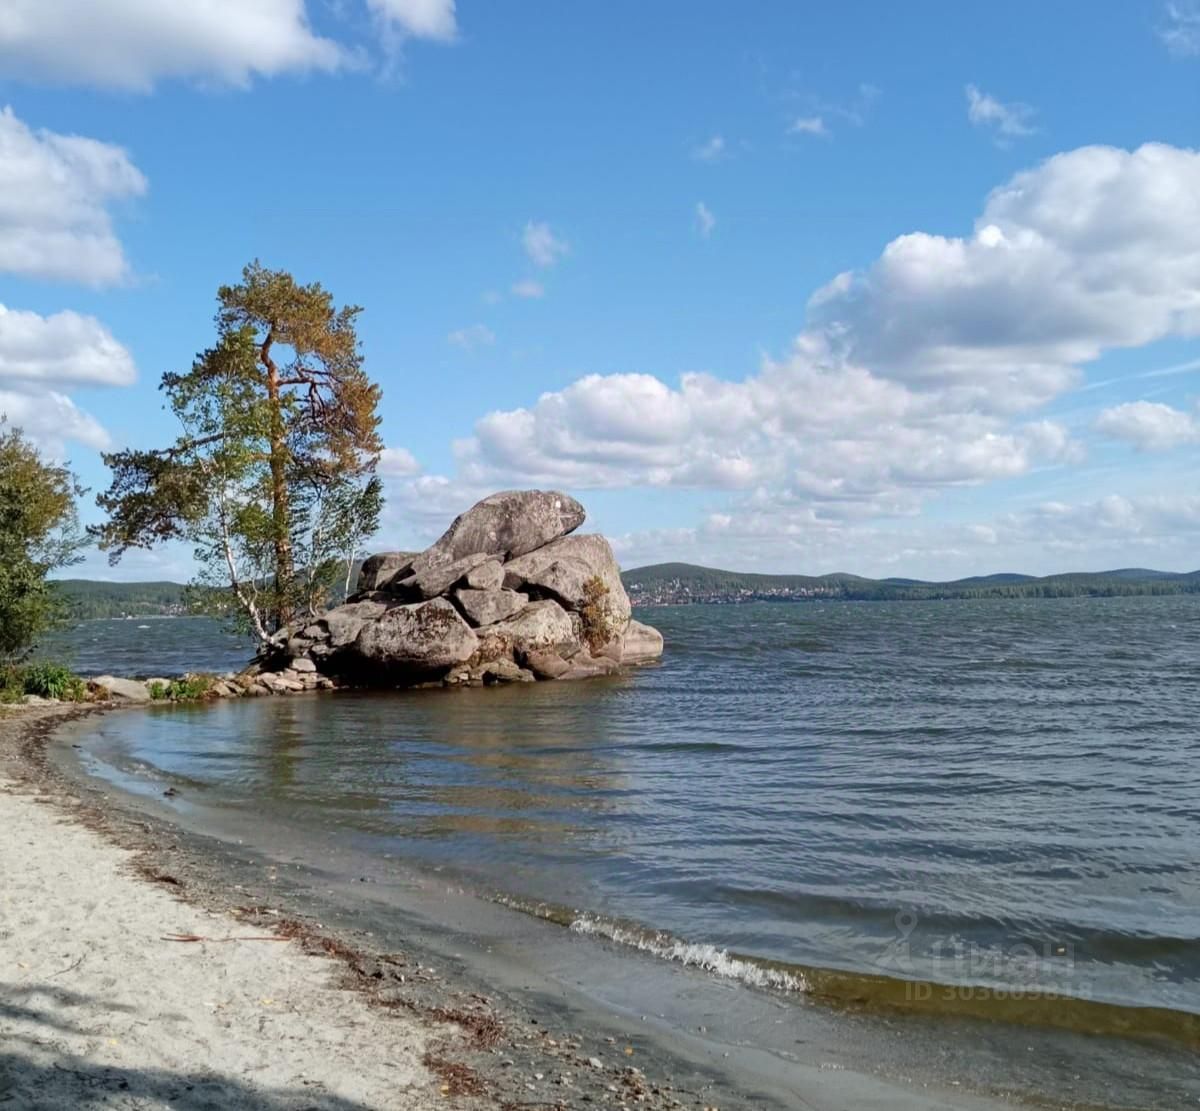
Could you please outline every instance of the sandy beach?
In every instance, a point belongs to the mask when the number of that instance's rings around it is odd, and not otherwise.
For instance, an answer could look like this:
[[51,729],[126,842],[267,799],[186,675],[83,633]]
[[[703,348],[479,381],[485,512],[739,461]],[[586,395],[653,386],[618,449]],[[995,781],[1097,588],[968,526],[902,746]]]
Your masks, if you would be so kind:
[[51,733],[82,712],[73,706],[0,708],[0,1079],[0,1106],[15,1108],[223,1109],[228,1108],[384,1111],[388,1109],[600,1106],[661,1108],[733,1106],[704,1074],[689,1089],[648,1073],[622,1056],[614,1036],[547,1027],[545,1021],[502,1005],[407,954],[358,950],[355,938],[255,901],[207,856],[184,848],[169,825],[123,810],[98,791],[77,792],[44,757]]
[[297,943],[248,926],[227,914],[199,909],[135,875],[131,854],[70,820],[31,788],[0,778],[0,1017],[0,1104],[16,1108],[84,1106],[274,1108],[428,1108],[443,1102],[443,1081],[423,1063],[437,1039],[458,1035],[398,1012],[381,1019],[360,994],[338,985],[344,971],[338,960],[304,953]]

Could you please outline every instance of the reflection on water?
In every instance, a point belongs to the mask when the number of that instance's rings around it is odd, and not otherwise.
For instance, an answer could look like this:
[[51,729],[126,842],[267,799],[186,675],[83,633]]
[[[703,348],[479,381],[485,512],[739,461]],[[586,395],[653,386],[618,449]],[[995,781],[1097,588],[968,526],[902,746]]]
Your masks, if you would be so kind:
[[383,860],[390,854],[454,869],[490,889],[665,930],[770,960],[930,980],[1062,991],[1074,996],[1200,1012],[1200,734],[1194,724],[1200,697],[1200,598],[709,607],[655,611],[669,643],[664,665],[620,679],[482,690],[252,700],[107,718],[92,751],[102,773],[181,785],[191,798],[300,826],[307,836],[337,838]]

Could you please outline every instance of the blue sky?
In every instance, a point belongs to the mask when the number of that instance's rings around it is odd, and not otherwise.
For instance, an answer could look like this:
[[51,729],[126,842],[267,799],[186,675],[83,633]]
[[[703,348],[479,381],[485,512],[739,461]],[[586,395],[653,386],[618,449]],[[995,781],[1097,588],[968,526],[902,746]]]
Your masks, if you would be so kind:
[[[499,487],[558,486],[580,497],[627,565],[674,558],[749,569],[946,577],[1006,569],[1039,572],[1119,566],[1200,567],[1200,408],[1200,94],[1200,5],[1176,2],[959,4],[483,3],[466,0],[180,0],[7,0],[0,41],[0,407],[98,490],[107,484],[99,448],[164,444],[174,435],[155,385],[211,340],[215,289],[255,256],[364,306],[361,331],[368,371],[382,383],[389,507],[377,547],[422,545],[476,498]],[[113,572],[96,555],[84,571],[127,578],[188,574],[186,551],[131,555]]]

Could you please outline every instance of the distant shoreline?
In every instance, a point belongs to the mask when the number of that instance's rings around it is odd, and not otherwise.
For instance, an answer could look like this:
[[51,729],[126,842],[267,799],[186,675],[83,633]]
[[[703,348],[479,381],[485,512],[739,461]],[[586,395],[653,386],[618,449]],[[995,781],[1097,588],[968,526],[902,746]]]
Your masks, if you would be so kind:
[[[816,576],[745,573],[681,563],[667,563],[635,568],[622,572],[622,580],[633,604],[642,607],[691,604],[742,604],[750,602],[858,601],[932,601],[982,599],[1160,596],[1200,593],[1200,571],[1181,573],[1135,568],[1096,572],[1073,572],[1037,577],[1010,572],[941,582],[894,578],[877,580],[843,573]],[[99,619],[136,619],[187,616],[183,584],[168,582],[110,582],[99,580],[57,579],[72,621]]]

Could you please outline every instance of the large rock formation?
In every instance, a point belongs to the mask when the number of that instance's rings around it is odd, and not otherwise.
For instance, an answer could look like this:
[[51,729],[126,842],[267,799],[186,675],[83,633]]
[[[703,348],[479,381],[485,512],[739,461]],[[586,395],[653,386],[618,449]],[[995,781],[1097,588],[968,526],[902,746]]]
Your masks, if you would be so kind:
[[456,519],[440,539],[422,553],[387,552],[372,556],[363,563],[357,595],[317,619],[285,631],[277,639],[276,667],[310,669],[343,682],[393,686],[439,683],[447,685],[581,678],[612,674],[623,666],[650,663],[661,657],[663,642],[658,632],[631,619],[631,610],[610,545],[599,535],[571,535],[586,517],[580,503],[557,491],[507,491],[487,497]]

